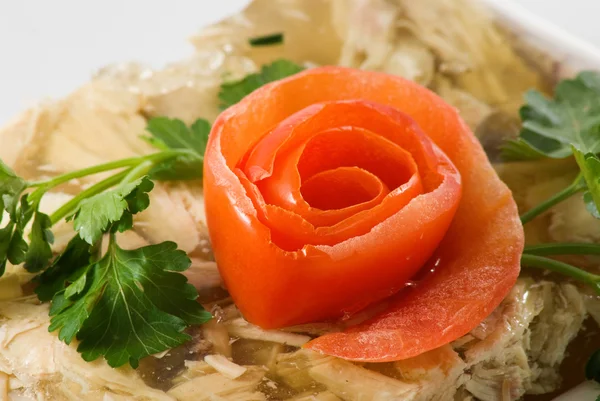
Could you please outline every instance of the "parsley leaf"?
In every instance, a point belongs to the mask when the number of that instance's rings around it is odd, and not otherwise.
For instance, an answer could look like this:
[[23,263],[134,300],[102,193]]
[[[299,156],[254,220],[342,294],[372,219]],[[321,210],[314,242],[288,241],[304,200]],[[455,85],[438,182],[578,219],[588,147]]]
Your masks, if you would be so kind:
[[563,80],[556,86],[554,98],[550,100],[537,91],[529,91],[525,97],[526,104],[521,108],[522,130],[518,139],[509,143],[505,149],[505,156],[512,159],[535,158],[545,157],[556,158],[564,158],[573,154],[573,148],[585,153],[600,153],[600,72],[585,71],[579,74],[576,78]]
[[196,153],[200,156],[204,154],[210,130],[210,124],[206,120],[200,119],[196,120],[189,129],[184,122],[178,119],[172,119],[165,117],[158,117],[150,119],[146,129],[153,135],[148,140],[155,145],[160,144],[159,148],[166,149],[188,149]]
[[535,160],[547,157],[553,157],[548,154],[553,154],[550,143],[540,143],[538,144],[540,148],[546,148],[546,150],[541,150],[533,146],[531,143],[534,139],[527,140],[525,139],[528,135],[522,131],[520,138],[508,141],[502,146],[502,158],[508,161],[517,160]]
[[28,251],[28,246],[24,239],[24,232],[26,226],[33,216],[34,210],[30,204],[29,204],[27,195],[23,195],[19,203],[19,207],[15,208],[14,217],[11,217],[11,220],[14,224],[14,230],[11,237],[7,255],[8,259],[12,264],[16,265],[24,262]]
[[10,238],[12,234],[13,224],[9,223],[10,224],[0,230],[0,278],[4,274],[8,260],[7,256],[10,243]]
[[8,214],[9,220],[0,230],[0,276],[3,275],[8,261],[14,264],[18,264],[23,262],[27,249],[27,245],[23,239],[23,231],[25,226],[31,217],[29,210],[30,209],[25,196],[22,203],[25,207],[22,213],[19,209],[19,199],[26,187],[26,183],[22,178],[18,177],[14,171],[0,160],[0,222],[1,224],[5,213]]
[[[22,195],[18,206],[11,206],[12,210],[9,214],[10,220],[4,228],[0,229],[0,276],[4,274],[7,262],[10,262],[15,265],[25,262],[25,268],[31,272],[37,272],[45,268],[52,255],[51,245],[55,239],[50,229],[51,225],[51,221],[47,215],[37,210],[38,204],[31,205],[28,199],[28,195]],[[24,237],[25,233],[25,228],[33,216],[34,218],[29,237],[30,243],[26,242]]]
[[592,354],[587,363],[585,369],[585,375],[587,380],[594,380],[600,383],[600,350],[597,350]]
[[598,207],[600,204],[600,160],[596,154],[592,153],[584,153],[573,147],[573,152],[576,160],[579,166],[588,188],[584,194],[584,200],[587,209],[595,218],[600,218],[600,213]]
[[17,206],[19,202],[19,197],[26,187],[26,182],[15,174],[16,173],[0,160],[0,223],[2,220],[2,210],[6,211],[14,221],[16,218],[15,214]]
[[107,252],[102,259],[81,271],[81,275],[64,291],[54,294],[50,331],[59,330],[59,338],[69,344],[76,337],[80,342],[78,349],[84,359],[90,362],[103,355],[113,368],[128,363],[136,368],[140,359],[182,344],[191,338],[182,331],[190,324],[202,324],[212,317],[196,302],[197,292],[179,272],[186,270],[191,263],[184,252],[176,249],[176,245],[170,241],[133,250],[122,250],[112,236]]
[[90,262],[91,252],[91,246],[77,234],[70,240],[65,249],[52,263],[43,273],[36,277],[37,286],[35,291],[40,301],[45,302],[50,301],[59,292],[65,289],[66,286],[73,282],[81,275],[79,269],[83,266],[84,268],[88,266]]
[[101,193],[81,201],[72,217],[74,221],[74,228],[79,234],[88,244],[92,245],[98,241],[103,233],[107,232],[109,226],[113,223],[119,223],[115,226],[121,232],[131,228],[132,224],[132,215],[145,209],[149,204],[149,198],[147,193],[152,190],[154,184],[147,177],[143,177],[135,181],[121,186],[115,189]]
[[211,127],[210,123],[203,119],[198,119],[188,128],[184,122],[178,119],[172,119],[164,117],[159,117],[149,120],[147,127],[152,136],[144,138],[150,143],[157,148],[163,150],[188,150],[189,154],[172,159],[165,162],[159,163],[151,170],[150,175],[154,178],[161,180],[169,180],[198,179],[202,177],[203,165],[203,159]]
[[600,72],[584,71],[575,78],[563,80],[556,86],[554,98],[550,100],[537,91],[529,91],[525,97],[526,104],[521,108],[522,129],[518,139],[510,142],[504,147],[504,156],[509,159],[563,158],[574,155],[588,188],[583,197],[589,212],[600,219],[600,160],[597,155],[600,151]]
[[247,95],[265,84],[285,78],[300,72],[305,68],[291,61],[283,59],[279,59],[267,65],[264,65],[259,73],[251,74],[238,81],[223,83],[219,93],[219,98],[221,102],[221,110],[225,109],[237,103]]
[[266,46],[279,44],[283,43],[283,33],[276,33],[272,34],[250,38],[248,41],[250,45],[255,47],[260,46]]
[[53,255],[52,250],[50,245],[54,242],[54,237],[51,228],[52,224],[49,216],[36,210],[30,234],[30,241],[27,252],[25,256],[25,268],[30,272],[38,272],[45,268]]

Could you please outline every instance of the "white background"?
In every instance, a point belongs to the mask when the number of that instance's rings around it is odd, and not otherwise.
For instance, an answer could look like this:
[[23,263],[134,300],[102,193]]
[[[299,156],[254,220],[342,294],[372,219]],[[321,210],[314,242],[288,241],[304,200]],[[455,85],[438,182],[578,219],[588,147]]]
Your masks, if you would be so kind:
[[[101,1],[79,0],[0,0],[0,126],[28,106],[43,98],[63,96],[85,82],[95,70],[107,64],[120,61],[140,61],[156,66],[188,56],[193,49],[185,40],[202,26],[215,21],[244,5],[248,0],[105,0]],[[515,0],[535,13],[561,26],[572,33],[590,41],[600,48],[600,29],[596,23],[600,14],[600,0]]]

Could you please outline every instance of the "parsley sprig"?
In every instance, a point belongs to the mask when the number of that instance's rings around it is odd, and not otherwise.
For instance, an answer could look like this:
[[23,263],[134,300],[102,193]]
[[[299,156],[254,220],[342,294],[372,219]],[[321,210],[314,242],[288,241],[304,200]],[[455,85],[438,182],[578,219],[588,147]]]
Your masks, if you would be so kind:
[[[116,233],[133,229],[133,215],[147,209],[150,201],[148,194],[153,188],[153,180],[188,179],[201,179],[203,157],[211,124],[199,119],[190,128],[177,119],[155,118],[148,122],[146,140],[158,149],[157,153],[114,161],[61,175],[47,180],[31,182],[24,180],[0,160],[0,208],[8,217],[8,221],[0,222],[0,275],[4,274],[6,263],[21,264],[30,272],[36,273],[36,293],[41,301],[51,301],[49,331],[58,331],[59,338],[69,344],[75,339],[79,340],[78,350],[85,360],[91,361],[103,356],[112,367],[128,363],[135,368],[142,358],[177,346],[191,339],[184,331],[189,325],[202,323],[212,318],[196,300],[198,294],[182,274],[191,264],[189,258],[170,241],[133,250],[119,248]],[[40,201],[47,192],[70,180],[110,171],[115,173],[79,193],[49,216],[39,211]],[[73,223],[76,234],[61,253],[54,257],[51,248],[53,240],[51,227],[64,218]],[[107,252],[100,254],[102,241],[108,241]],[[24,233],[30,222],[29,237]]]
[[263,66],[259,72],[247,76],[240,80],[229,82],[224,82],[221,86],[218,96],[221,102],[220,107],[223,110],[237,103],[250,93],[262,86],[268,83],[282,79],[300,72],[305,68],[291,61],[284,59],[278,59],[271,63]]
[[[131,250],[119,247],[117,233],[132,229],[134,215],[146,209],[150,201],[148,194],[157,180],[201,179],[204,155],[211,123],[201,119],[189,126],[180,120],[160,117],[149,120],[143,139],[157,149],[156,153],[113,161],[71,172],[41,181],[25,181],[0,160],[0,277],[4,274],[7,263],[22,264],[30,272],[37,273],[35,293],[42,302],[51,302],[49,331],[58,331],[58,337],[69,345],[74,339],[79,342],[77,349],[85,360],[91,361],[103,356],[113,368],[127,363],[136,368],[142,358],[177,346],[191,339],[184,331],[190,325],[204,323],[212,317],[196,300],[198,295],[182,273],[190,266],[191,260],[170,241]],[[219,95],[222,108],[229,107],[262,85],[300,72],[304,68],[288,60],[281,59],[263,67],[259,73],[249,75],[239,81],[222,83]],[[114,173],[82,191],[48,216],[39,210],[40,200],[52,189],[71,180],[107,172]],[[76,233],[63,251],[54,256],[52,250],[52,226],[63,219],[72,222]],[[283,39],[278,35],[255,39],[253,45],[271,44]]]
[[[588,211],[596,218],[600,218],[600,126],[600,72],[583,71],[573,79],[562,80],[556,87],[554,98],[548,98],[536,91],[529,91],[525,97],[525,104],[520,111],[522,129],[518,138],[506,144],[503,155],[510,160],[532,160],[544,158],[560,159],[574,156],[580,171],[576,179],[567,187],[521,215],[521,221],[525,224],[557,204],[577,194],[583,193],[583,200]],[[522,265],[530,267],[540,268],[563,274],[591,287],[596,293],[600,294],[600,275],[590,273],[573,265],[551,258],[560,255],[600,255],[600,245],[588,243],[550,243],[525,247],[521,260]],[[600,351],[596,351],[588,361],[585,373],[588,380],[600,381]]]
[[[563,80],[556,86],[554,98],[548,98],[536,91],[529,91],[525,96],[525,104],[520,111],[522,127],[519,137],[515,140],[508,142],[504,148],[504,156],[510,160],[531,160],[545,158],[559,158],[574,157],[580,170],[579,174],[570,185],[521,215],[521,221],[525,224],[564,200],[582,192],[586,208],[595,218],[600,218],[599,208],[600,204],[600,160],[597,155],[600,151],[600,72],[584,71],[572,79]],[[527,266],[543,268],[564,274],[587,284],[600,293],[600,276],[593,275],[578,268],[552,259],[547,256],[581,254],[600,254],[600,245],[579,243],[569,244],[544,244],[540,246],[525,248],[522,264]]]
[[521,108],[522,129],[518,139],[509,142],[504,149],[504,156],[509,159],[565,158],[573,155],[580,169],[585,186],[581,188],[587,207],[595,217],[600,218],[600,161],[598,155],[600,151],[600,72],[584,71],[575,78],[563,80],[556,86],[554,99],[549,99],[537,91],[529,91],[525,97],[526,104]]

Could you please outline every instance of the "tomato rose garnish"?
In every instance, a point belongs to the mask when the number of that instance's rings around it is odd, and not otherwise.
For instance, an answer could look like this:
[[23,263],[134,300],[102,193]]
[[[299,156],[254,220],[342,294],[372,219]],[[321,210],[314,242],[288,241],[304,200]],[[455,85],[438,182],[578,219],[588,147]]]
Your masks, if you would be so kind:
[[[388,297],[388,308],[370,320],[343,332],[322,336],[309,343],[307,348],[348,359],[368,361],[387,361],[411,357],[454,340],[479,324],[502,300],[516,281],[523,244],[523,231],[512,195],[495,173],[479,143],[452,107],[428,90],[400,77],[339,67],[324,67],[311,69],[260,88],[221,114],[212,128],[205,156],[204,188],[208,225],[215,257],[228,291],[247,320],[267,329],[342,317]],[[402,290],[419,271],[430,272],[413,288]]]

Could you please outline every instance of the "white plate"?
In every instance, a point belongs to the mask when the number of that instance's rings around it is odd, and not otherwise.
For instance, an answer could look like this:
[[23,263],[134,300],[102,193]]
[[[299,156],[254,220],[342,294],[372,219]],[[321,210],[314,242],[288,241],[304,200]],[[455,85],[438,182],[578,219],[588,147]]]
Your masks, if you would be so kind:
[[497,0],[480,0],[490,5],[497,15],[498,19],[522,39],[527,42],[551,55],[553,59],[562,64],[562,75],[568,75],[578,70],[589,69],[600,69],[600,52],[599,48],[571,34],[548,21],[530,12],[524,7],[513,1]]

